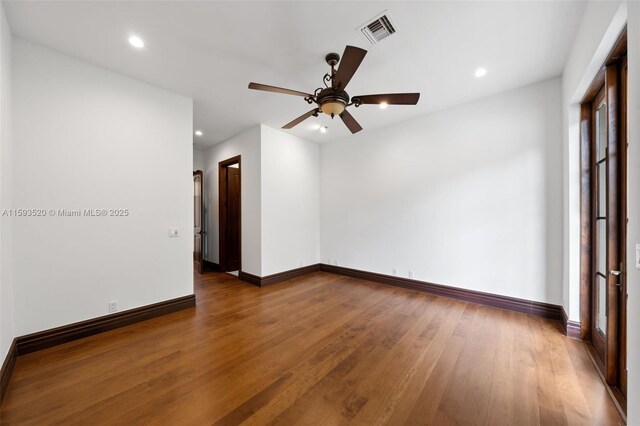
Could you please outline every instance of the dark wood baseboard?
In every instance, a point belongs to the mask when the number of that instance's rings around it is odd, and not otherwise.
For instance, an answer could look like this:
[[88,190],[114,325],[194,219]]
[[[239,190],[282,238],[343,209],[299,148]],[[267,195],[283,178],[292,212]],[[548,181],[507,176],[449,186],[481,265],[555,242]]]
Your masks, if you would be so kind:
[[238,277],[242,280],[261,287],[274,284],[294,278],[313,272],[319,271],[321,267],[320,264],[314,264],[282,272],[262,277],[259,277],[255,275],[240,271]]
[[260,287],[261,285],[261,277],[243,271],[239,271],[238,276],[239,279],[241,280],[257,286]]
[[17,348],[16,339],[14,338],[10,346],[3,363],[0,372],[0,403],[4,396],[12,374],[15,364],[17,356]]
[[580,322],[574,321],[569,320],[566,311],[562,307],[562,315],[561,324],[563,328],[564,333],[569,337],[575,339],[581,340],[581,326]]
[[17,355],[23,355],[89,336],[153,318],[195,306],[195,294],[173,299],[133,309],[91,319],[23,336],[16,337]]
[[494,294],[459,288],[410,279],[359,270],[326,264],[321,264],[320,270],[388,285],[426,292],[432,294],[471,302],[503,309],[549,318],[558,320],[562,320],[562,306],[532,301]]
[[204,270],[207,272],[218,272],[220,271],[220,267],[218,263],[213,262],[206,260],[204,260]]
[[266,276],[261,278],[261,286],[265,286],[274,284],[294,278],[313,272],[320,271],[320,264],[314,264],[286,271]]
[[261,287],[277,283],[319,270],[388,285],[400,287],[485,305],[513,311],[559,320],[565,334],[572,338],[580,339],[580,322],[569,321],[562,306],[499,295],[437,284],[411,279],[387,275],[326,264],[315,264],[263,277],[240,271],[239,279],[254,285]]

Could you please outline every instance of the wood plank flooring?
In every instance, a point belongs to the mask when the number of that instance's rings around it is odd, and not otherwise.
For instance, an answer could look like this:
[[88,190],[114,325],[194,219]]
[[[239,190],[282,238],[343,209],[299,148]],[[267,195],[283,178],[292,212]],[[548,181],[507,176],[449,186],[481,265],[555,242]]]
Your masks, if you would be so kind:
[[332,425],[337,424],[388,425],[623,425],[581,342],[563,337],[558,322],[322,272],[317,272],[265,288],[249,285],[228,274],[210,273],[196,276],[197,307],[20,357],[0,411],[1,424],[57,424],[110,425],[114,424],[227,425]]

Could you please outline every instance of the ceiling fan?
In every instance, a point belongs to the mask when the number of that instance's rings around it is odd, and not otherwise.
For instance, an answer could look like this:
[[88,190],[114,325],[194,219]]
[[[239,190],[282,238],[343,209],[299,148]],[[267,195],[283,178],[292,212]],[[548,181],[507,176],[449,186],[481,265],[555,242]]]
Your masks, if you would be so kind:
[[[281,128],[290,129],[312,116],[317,117],[320,111],[332,117],[339,116],[350,131],[356,133],[363,129],[346,108],[352,105],[356,107],[365,104],[396,105],[414,105],[418,102],[420,93],[406,93],[363,95],[355,96],[350,98],[345,89],[366,55],[367,51],[353,46],[346,46],[341,61],[338,53],[330,53],[326,55],[326,61],[332,70],[323,77],[324,88],[317,88],[313,94],[267,85],[251,82],[248,87],[255,90],[260,90],[303,97],[307,103],[318,106],[285,125]],[[340,61],[339,69],[335,68]]]

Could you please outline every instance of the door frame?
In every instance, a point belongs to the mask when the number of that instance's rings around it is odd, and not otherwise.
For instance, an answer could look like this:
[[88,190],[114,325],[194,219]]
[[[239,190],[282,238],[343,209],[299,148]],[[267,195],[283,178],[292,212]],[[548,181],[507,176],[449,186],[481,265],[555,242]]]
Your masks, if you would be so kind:
[[[201,253],[201,257],[199,260],[199,265],[197,268],[197,272],[202,274],[204,271],[204,265],[205,261],[204,256],[204,247],[205,243],[204,239],[205,231],[204,233],[205,223],[205,214],[204,199],[205,195],[204,180],[204,174],[202,170],[197,170],[193,172],[193,177],[200,176],[201,194],[201,211],[200,215],[201,219],[200,235],[201,239],[201,247],[200,249]],[[194,267],[196,262],[196,259],[194,259]],[[194,215],[195,217],[195,210]],[[195,222],[194,225],[195,228]]]
[[[626,134],[626,112],[624,105],[627,100],[621,85],[626,83],[622,73],[626,68],[627,32],[625,28],[612,51],[593,81],[581,103],[580,118],[580,164],[581,172],[580,195],[580,226],[581,230],[580,273],[580,336],[582,340],[593,342],[592,328],[596,319],[592,316],[593,302],[593,276],[594,272],[593,257],[594,231],[592,226],[594,222],[593,199],[594,195],[593,162],[594,154],[592,150],[593,134],[592,103],[603,88],[607,105],[608,128],[607,133],[609,142],[613,141],[612,146],[618,146],[619,152],[610,152],[606,155],[619,156],[619,170],[611,170],[607,167],[608,184],[607,191],[614,189],[619,205],[619,216],[607,216],[607,269],[610,269],[611,258],[618,256],[623,265],[619,268],[622,274],[622,289],[611,285],[612,275],[607,271],[607,306],[608,310],[607,331],[607,339],[604,362],[600,360],[591,343],[588,347],[591,357],[620,407],[626,414],[626,399],[619,388],[626,389],[626,378],[623,369],[626,365],[626,266],[626,247],[624,247],[627,221],[626,200],[627,139]],[[615,242],[611,243],[610,232],[616,229],[619,236]]]
[[239,209],[240,218],[239,223],[239,257],[239,270],[242,270],[242,205],[241,201],[242,197],[242,179],[241,156],[239,155],[219,162],[218,172],[219,184],[218,208],[219,212],[219,231],[218,235],[219,253],[219,267],[221,272],[228,272],[228,261],[226,251],[226,246],[224,243],[224,238],[226,234],[226,210],[222,204],[227,197],[227,176],[226,169],[230,166],[237,164],[239,169],[240,190]]
[[627,263],[628,211],[628,110],[628,67],[627,57],[626,55],[620,64],[621,75],[620,84],[621,89],[620,94],[622,107],[620,113],[620,143],[621,147],[620,158],[621,179],[620,186],[621,189],[620,222],[621,231],[620,242],[621,273],[624,280],[622,283],[622,292],[623,296],[620,305],[624,314],[620,318],[620,351],[619,355],[620,361],[619,367],[620,385],[626,396],[628,391],[627,382],[628,377],[627,370],[627,311],[628,287],[627,271],[628,267]]

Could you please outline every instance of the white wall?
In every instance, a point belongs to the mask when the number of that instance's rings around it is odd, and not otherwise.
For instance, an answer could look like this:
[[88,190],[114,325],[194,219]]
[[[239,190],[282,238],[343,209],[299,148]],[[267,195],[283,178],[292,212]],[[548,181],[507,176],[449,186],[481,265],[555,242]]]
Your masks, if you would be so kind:
[[263,125],[261,141],[262,209],[261,213],[262,229],[262,276],[268,275],[300,267],[319,263],[319,212],[320,208],[319,191],[319,146],[315,143]]
[[[192,264],[193,191],[192,180],[192,100],[58,53],[20,39],[13,38],[14,207],[52,209],[130,209],[129,217],[43,217],[14,219],[14,266],[17,334],[24,334],[107,314],[109,301],[117,300],[121,311],[193,293]],[[178,238],[168,238],[168,227],[177,227],[183,235]]]
[[561,300],[561,233],[562,227],[561,161],[561,88],[559,79],[553,79],[372,132],[365,132],[321,146],[321,257],[323,262],[391,275],[394,267],[403,278],[412,270],[415,279],[469,289],[558,304]]
[[204,152],[201,150],[194,147],[193,152],[193,169],[194,171],[199,170],[204,170]]
[[588,2],[562,77],[563,87],[563,179],[564,205],[563,228],[563,305],[570,319],[576,321],[580,321],[580,160],[580,134],[579,129],[580,103],[594,78],[614,45],[626,22],[626,4],[617,0],[605,2]]
[[[12,206],[12,193],[11,189],[12,173],[12,138],[11,107],[12,103],[11,72],[11,60],[12,38],[9,26],[6,20],[2,3],[0,2],[0,137],[0,212]],[[12,256],[12,231],[9,217],[0,217],[0,363],[4,360],[15,334],[14,292]]]
[[629,185],[628,214],[629,219],[628,236],[627,280],[628,284],[628,356],[628,425],[635,426],[640,425],[640,334],[639,330],[640,320],[640,271],[635,266],[635,246],[640,243],[640,2],[628,2],[628,9],[628,104],[629,144],[628,181]]
[[205,198],[205,205],[207,220],[207,261],[219,263],[218,186],[218,163],[241,154],[241,218],[242,270],[255,275],[261,276],[261,170],[260,144],[261,126],[258,125],[222,143],[215,145],[204,152],[203,159]]

